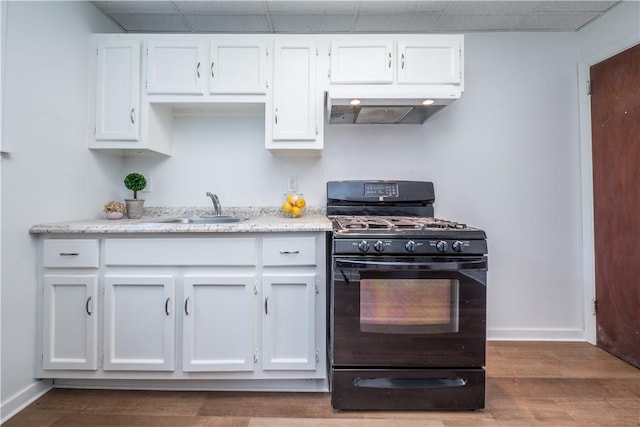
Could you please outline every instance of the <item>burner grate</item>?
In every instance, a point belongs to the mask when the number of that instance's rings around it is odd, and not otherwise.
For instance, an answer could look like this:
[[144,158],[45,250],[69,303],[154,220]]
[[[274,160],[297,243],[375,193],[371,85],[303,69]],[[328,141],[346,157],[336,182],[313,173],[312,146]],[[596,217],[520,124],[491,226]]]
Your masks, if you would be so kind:
[[378,231],[387,230],[391,232],[396,231],[425,230],[434,229],[444,230],[449,229],[463,230],[468,227],[464,224],[440,219],[432,217],[387,217],[365,216],[338,216],[333,218],[338,230],[342,230],[347,231],[352,230],[356,231],[361,230],[374,230]]

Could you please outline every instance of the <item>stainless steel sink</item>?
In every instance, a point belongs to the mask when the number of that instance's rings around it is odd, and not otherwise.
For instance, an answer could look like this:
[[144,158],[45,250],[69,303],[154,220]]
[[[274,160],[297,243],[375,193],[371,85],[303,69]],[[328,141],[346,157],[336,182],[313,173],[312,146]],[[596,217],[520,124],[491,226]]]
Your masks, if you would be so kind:
[[167,219],[158,221],[161,223],[186,224],[214,224],[231,223],[235,223],[242,222],[248,220],[248,218],[238,217],[232,216],[218,215],[220,216],[198,217],[176,218]]

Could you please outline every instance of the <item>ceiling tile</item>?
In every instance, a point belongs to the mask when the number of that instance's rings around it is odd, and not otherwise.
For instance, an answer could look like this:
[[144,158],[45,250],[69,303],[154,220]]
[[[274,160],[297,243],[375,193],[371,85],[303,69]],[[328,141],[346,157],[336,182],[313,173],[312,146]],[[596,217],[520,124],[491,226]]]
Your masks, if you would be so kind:
[[517,30],[521,17],[520,15],[444,15],[437,24],[436,31],[450,31],[454,28],[458,31],[502,31]]
[[304,15],[283,15],[277,14],[270,17],[275,32],[290,33],[323,33],[350,32],[354,26],[355,21],[355,17],[351,15],[314,15],[310,16]]
[[114,14],[110,16],[123,27],[125,31],[138,32],[190,32],[191,30],[186,26],[181,17],[177,15],[155,14]]
[[440,13],[445,11],[451,2],[447,1],[361,1],[358,12],[362,14],[382,14],[389,13],[393,14],[426,13]]
[[385,14],[383,15],[362,15],[358,16],[354,30],[357,32],[370,32],[374,33],[379,32],[416,32],[418,33],[434,31],[439,18],[437,15],[421,14],[391,15]]
[[535,10],[537,12],[602,12],[607,10],[616,4],[616,1],[540,1]]
[[202,13],[209,14],[234,15],[257,15],[266,13],[265,2],[259,1],[180,1],[175,1],[175,6],[177,10],[184,14],[191,14],[193,15]]
[[599,16],[599,13],[595,12],[585,12],[583,13],[561,14],[532,14],[523,18],[519,24],[519,27],[524,30],[546,30],[551,31],[556,30],[563,31],[581,27]]
[[107,14],[147,13],[168,14],[176,13],[176,8],[172,1],[92,1],[93,5]]
[[319,14],[338,15],[355,14],[358,9],[358,2],[345,0],[341,1],[318,1],[313,0],[309,1],[267,1],[266,3],[269,14],[281,14],[296,15],[307,14],[314,15]]
[[513,14],[529,13],[534,11],[540,1],[450,1],[446,11],[447,14],[460,14],[464,15],[483,14],[491,15],[504,14],[508,15]]
[[258,33],[271,32],[266,16],[262,15],[210,15],[202,14],[200,15],[185,15],[183,16],[194,32],[211,32],[216,33],[220,32],[229,33]]

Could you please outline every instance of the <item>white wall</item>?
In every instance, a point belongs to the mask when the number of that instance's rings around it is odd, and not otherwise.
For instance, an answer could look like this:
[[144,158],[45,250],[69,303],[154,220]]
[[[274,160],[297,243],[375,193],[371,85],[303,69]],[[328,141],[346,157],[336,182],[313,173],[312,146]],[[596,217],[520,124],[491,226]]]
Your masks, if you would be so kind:
[[34,380],[36,353],[36,239],[28,234],[29,227],[38,223],[93,217],[97,216],[105,200],[118,195],[112,183],[121,181],[122,160],[115,157],[95,154],[87,149],[87,125],[89,33],[118,30],[87,2],[9,2],[7,10],[4,103],[4,132],[3,149],[10,152],[10,156],[2,159],[2,225],[2,241],[1,312],[2,317],[1,394],[3,420],[39,393],[48,388],[48,383]]
[[488,331],[493,338],[582,339],[583,319],[580,273],[580,177],[576,64],[578,56],[578,35],[574,33],[478,33],[465,36],[467,90],[461,99],[421,126],[328,126],[325,130],[325,150],[320,158],[276,158],[264,149],[262,117],[179,117],[174,122],[174,155],[168,159],[126,159],[126,170],[145,173],[153,180],[153,192],[145,195],[149,206],[209,206],[205,191],[217,192],[224,206],[278,206],[290,175],[299,175],[300,188],[310,204],[323,205],[327,179],[402,179],[433,180],[436,188],[436,215],[469,223],[487,230],[490,254]]

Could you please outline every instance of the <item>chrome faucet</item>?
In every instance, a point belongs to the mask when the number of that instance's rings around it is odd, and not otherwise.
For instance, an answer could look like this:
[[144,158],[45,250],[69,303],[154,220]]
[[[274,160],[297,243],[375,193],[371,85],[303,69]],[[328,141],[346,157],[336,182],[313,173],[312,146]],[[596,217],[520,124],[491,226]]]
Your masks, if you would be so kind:
[[217,195],[210,193],[212,192],[208,192],[207,191],[206,196],[210,197],[213,205],[214,211],[214,215],[218,216],[222,214],[222,208],[219,200],[217,196]]

